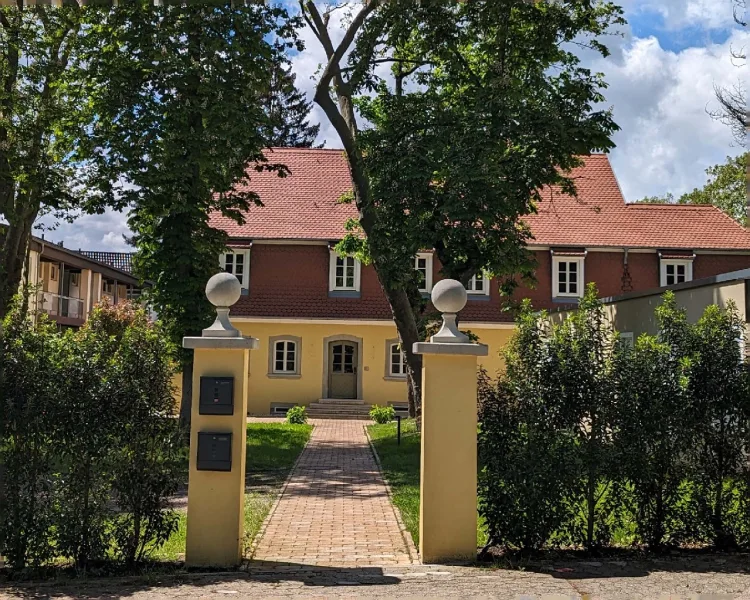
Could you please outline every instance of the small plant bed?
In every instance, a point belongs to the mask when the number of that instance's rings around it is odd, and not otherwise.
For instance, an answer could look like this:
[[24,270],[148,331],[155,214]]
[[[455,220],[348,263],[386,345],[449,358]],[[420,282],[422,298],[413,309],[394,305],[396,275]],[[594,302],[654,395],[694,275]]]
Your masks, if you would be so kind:
[[[400,512],[403,521],[415,544],[419,545],[420,463],[421,441],[414,419],[402,420],[402,433],[400,446],[397,439],[397,426],[396,422],[368,425],[368,432],[381,463],[384,476],[392,490],[394,503]],[[477,534],[479,547],[485,543],[486,535],[480,522]]]

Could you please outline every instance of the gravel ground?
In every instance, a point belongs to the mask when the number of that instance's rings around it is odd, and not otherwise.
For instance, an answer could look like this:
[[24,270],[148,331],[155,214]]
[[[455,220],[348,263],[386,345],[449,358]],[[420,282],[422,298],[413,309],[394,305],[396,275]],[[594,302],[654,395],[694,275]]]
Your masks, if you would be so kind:
[[735,598],[750,599],[750,562],[746,556],[721,557],[704,556],[698,558],[656,559],[637,561],[570,561],[542,562],[527,566],[526,570],[465,567],[414,566],[393,568],[366,567],[354,569],[313,567],[300,565],[254,564],[243,571],[234,573],[155,575],[140,577],[63,581],[30,584],[0,584],[0,598],[72,598],[193,599],[213,597],[284,598],[426,598],[485,598],[618,600],[647,599],[695,599],[714,600]]

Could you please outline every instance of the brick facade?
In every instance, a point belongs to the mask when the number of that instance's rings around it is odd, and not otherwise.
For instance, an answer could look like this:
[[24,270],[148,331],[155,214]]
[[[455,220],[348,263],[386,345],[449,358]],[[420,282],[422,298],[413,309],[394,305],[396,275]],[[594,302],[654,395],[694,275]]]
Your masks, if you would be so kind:
[[[311,319],[391,319],[391,312],[372,266],[362,266],[359,298],[332,297],[328,290],[330,252],[326,245],[253,244],[250,254],[250,290],[232,310],[232,315],[253,317]],[[588,251],[583,267],[585,283],[595,281],[602,297],[623,294],[623,251]],[[536,309],[549,309],[570,303],[570,299],[552,300],[552,257],[549,250],[537,250],[535,256],[538,264],[536,272],[537,283],[534,287],[519,287],[513,299],[529,298]],[[628,258],[631,291],[654,289],[660,285],[660,261],[657,251],[629,251]],[[502,309],[504,303],[496,284],[491,284],[489,296],[471,296],[461,318],[469,322],[499,322],[512,321],[512,314]],[[750,267],[750,254],[697,254],[693,262],[693,280]],[[436,258],[433,262],[433,283],[440,279],[440,266]]]

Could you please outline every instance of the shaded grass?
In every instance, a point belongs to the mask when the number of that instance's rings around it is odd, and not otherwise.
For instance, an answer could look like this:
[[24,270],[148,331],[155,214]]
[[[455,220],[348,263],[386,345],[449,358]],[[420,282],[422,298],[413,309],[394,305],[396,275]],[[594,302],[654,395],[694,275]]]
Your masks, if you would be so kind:
[[[247,427],[246,462],[246,484],[244,526],[244,546],[247,551],[258,533],[275,500],[281,486],[286,479],[309,438],[312,431],[312,425],[295,425],[283,423],[249,423]],[[162,547],[152,554],[154,559],[162,561],[174,561],[184,559],[186,540],[187,516],[182,511],[179,515],[178,527]]]
[[[369,425],[368,432],[380,460],[384,475],[393,492],[393,501],[400,513],[405,526],[410,533],[415,544],[419,545],[420,472],[421,440],[414,420],[402,420],[402,433],[401,446],[397,440],[397,426],[395,422]],[[487,536],[483,523],[478,520],[477,543],[482,547],[486,542]]]

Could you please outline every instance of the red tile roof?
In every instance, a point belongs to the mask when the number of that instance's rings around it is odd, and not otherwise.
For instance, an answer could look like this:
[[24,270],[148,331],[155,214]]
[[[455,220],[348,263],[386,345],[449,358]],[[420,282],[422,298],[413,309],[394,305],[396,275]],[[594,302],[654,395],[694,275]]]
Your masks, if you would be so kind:
[[[564,195],[554,188],[544,190],[537,214],[525,216],[534,236],[533,245],[571,247],[624,247],[633,248],[750,250],[750,232],[713,206],[626,204],[607,156],[596,154],[584,158],[585,164],[572,172],[578,191],[577,199]],[[291,174],[283,179],[275,173],[249,171],[250,188],[259,194],[264,206],[251,209],[243,226],[218,215],[211,216],[211,225],[225,230],[233,239],[339,240],[345,233],[344,222],[358,214],[353,204],[342,204],[338,201],[352,186],[343,150],[276,148],[266,154],[270,161],[286,164]]]
[[258,194],[264,206],[250,208],[245,225],[239,225],[231,219],[213,214],[210,221],[211,226],[224,230],[233,238],[308,240],[339,240],[345,235],[344,223],[347,219],[358,217],[354,204],[341,204],[339,200],[346,193],[351,191],[351,181],[347,161],[343,150],[319,149],[274,148],[265,153],[269,161],[285,164],[291,173],[286,177],[279,177],[277,173],[248,171],[250,189]]

